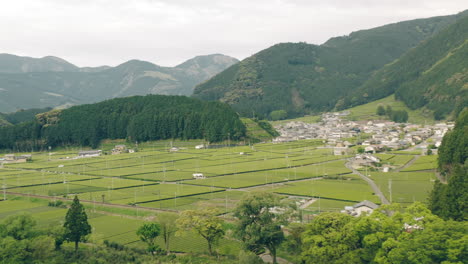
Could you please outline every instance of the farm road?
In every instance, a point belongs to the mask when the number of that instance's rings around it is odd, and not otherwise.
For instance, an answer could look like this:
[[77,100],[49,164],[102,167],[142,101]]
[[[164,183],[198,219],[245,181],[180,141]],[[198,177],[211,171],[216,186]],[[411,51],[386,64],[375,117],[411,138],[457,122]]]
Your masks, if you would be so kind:
[[353,171],[353,173],[358,175],[370,185],[374,192],[380,199],[383,205],[384,204],[390,204],[388,200],[384,195],[377,185],[376,185],[374,181],[365,175],[358,171],[353,168],[352,169],[351,162],[347,162],[345,165],[347,168]]

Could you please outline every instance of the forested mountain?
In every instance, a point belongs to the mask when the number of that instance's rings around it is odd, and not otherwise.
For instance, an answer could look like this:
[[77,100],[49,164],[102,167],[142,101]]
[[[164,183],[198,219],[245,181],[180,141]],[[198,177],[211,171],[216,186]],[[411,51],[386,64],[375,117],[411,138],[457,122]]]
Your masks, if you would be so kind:
[[39,72],[57,72],[70,71],[75,72],[80,70],[78,67],[60,58],[52,56],[48,56],[41,58],[36,58],[16,56],[16,55],[2,53],[0,56],[0,73],[16,73]]
[[0,112],[10,112],[23,108],[36,108],[64,106],[96,102],[111,98],[138,95],[155,94],[178,95],[190,95],[195,85],[209,78],[237,62],[234,58],[218,54],[196,57],[176,67],[162,67],[148,62],[133,60],[124,63],[115,67],[109,67],[105,66],[93,68],[89,67],[80,68],[58,58],[50,57],[38,59],[2,54],[0,58]]
[[382,98],[395,92],[396,99],[401,100],[408,106],[413,109],[425,107],[433,111],[435,119],[442,119],[455,110],[455,117],[464,107],[468,106],[468,16],[465,16],[449,27],[423,42],[417,47],[411,50],[394,62],[385,66],[374,74],[370,79],[351,96],[345,99],[345,105],[354,105]]
[[455,128],[444,136],[442,143],[439,149],[439,155],[438,160],[439,170],[441,174],[446,180],[447,184],[442,183],[438,181],[435,183],[434,188],[430,196],[430,207],[433,213],[445,219],[452,219],[462,221],[468,220],[468,155],[468,107],[458,116],[456,123]]
[[246,129],[239,117],[228,105],[218,102],[206,102],[196,99],[180,96],[149,95],[113,99],[94,104],[76,106],[62,110],[55,110],[37,115],[35,121],[25,122],[12,126],[0,128],[0,149],[15,149],[16,151],[36,149],[42,149],[48,146],[71,145],[89,146],[96,147],[102,139],[127,139],[133,141],[141,141],[165,139],[204,139],[213,142],[229,139],[238,140],[245,136]]
[[377,70],[396,59],[422,41],[434,35],[468,13],[465,11],[457,15],[420,19],[392,24],[372,29],[354,32],[347,36],[333,38],[320,46],[303,43],[284,43],[275,45],[258,53],[227,69],[206,82],[201,84],[195,88],[194,96],[206,100],[219,100],[230,104],[243,115],[250,116],[255,115],[266,117],[274,110],[286,110],[289,117],[307,113],[331,110],[335,108],[343,108],[346,103],[344,99],[350,96]]
[[36,114],[47,112],[53,109],[49,107],[45,108],[38,108],[26,109],[21,109],[15,112],[9,113],[0,113],[0,126],[5,125],[20,124],[18,123],[30,121],[34,119]]

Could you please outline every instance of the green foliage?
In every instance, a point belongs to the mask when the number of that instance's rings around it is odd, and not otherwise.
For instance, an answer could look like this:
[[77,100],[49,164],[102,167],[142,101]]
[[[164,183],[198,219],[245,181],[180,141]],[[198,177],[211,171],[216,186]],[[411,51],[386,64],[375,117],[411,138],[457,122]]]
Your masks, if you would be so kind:
[[222,226],[223,220],[216,216],[216,211],[212,209],[204,209],[202,210],[187,210],[182,212],[177,220],[177,225],[180,230],[189,231],[194,231],[204,238],[208,244],[209,255],[213,255],[213,248],[224,235],[225,233]]
[[439,154],[439,159],[438,161],[439,169],[443,172],[449,171],[451,167],[455,164],[465,164],[468,157],[468,108],[459,115],[454,130],[447,133],[444,137],[441,145],[438,152]]
[[237,114],[224,104],[216,102],[207,102],[180,96],[148,95],[114,99],[95,104],[77,106],[58,112],[52,112],[40,115],[37,120],[8,127],[0,128],[0,148],[24,150],[38,149],[69,144],[97,147],[102,139],[127,139],[133,142],[166,139],[204,139],[214,142],[230,139],[237,140],[245,136],[245,127],[240,120]]
[[468,17],[464,11],[457,18],[456,23],[439,32],[416,47],[410,50],[396,61],[381,68],[359,88],[345,98],[344,105],[356,105],[382,98],[394,93],[397,100],[401,100],[412,109],[424,107],[433,110],[435,120],[443,119],[453,111],[455,116],[467,105],[468,97],[466,86],[468,78],[468,33],[466,29],[468,25]]
[[284,110],[274,110],[276,111],[272,111],[269,116],[270,116],[270,120],[274,121],[286,119],[288,115],[286,111]]
[[430,213],[426,207],[418,202],[403,210],[397,205],[383,206],[368,216],[354,217],[337,213],[327,213],[319,215],[307,226],[305,231],[302,235],[303,250],[302,255],[303,261],[307,263],[445,263],[455,263],[464,261],[466,254],[464,248],[466,244],[466,231],[468,227],[465,222],[444,221]]
[[147,244],[147,250],[153,254],[157,251],[158,251],[158,247],[155,243],[155,239],[159,236],[161,232],[161,228],[159,224],[155,223],[148,223],[143,225],[137,230],[136,234],[139,236],[140,240]]
[[408,118],[408,112],[404,110],[393,110],[395,111],[391,111],[390,118],[393,121],[399,123],[403,123],[407,122]]
[[468,195],[466,191],[468,188],[468,170],[461,165],[455,165],[449,176],[448,184],[444,184],[437,181],[434,186],[429,199],[431,209],[433,213],[445,219],[451,219],[459,221],[464,221],[468,220]]
[[173,237],[177,231],[178,230],[176,222],[177,222],[178,216],[179,215],[167,213],[160,213],[157,218],[161,229],[161,235],[164,241],[165,247],[167,254],[170,254],[170,242]]
[[13,238],[17,240],[21,240],[26,239],[32,236],[32,231],[36,223],[32,216],[27,214],[22,214],[18,215],[10,216],[3,220],[0,226],[0,236],[3,237],[8,236]]
[[334,108],[343,109],[350,105],[347,98],[362,97],[366,101],[374,96],[370,93],[366,94],[357,94],[353,92],[370,77],[374,71],[391,62],[419,43],[455,21],[455,16],[441,17],[408,21],[392,24],[368,30],[363,30],[352,33],[348,36],[333,38],[320,46],[303,43],[281,43],[259,52],[222,72],[209,80],[197,86],[194,91],[194,96],[206,100],[218,100],[229,103],[243,116],[265,118],[273,111],[280,109],[285,110],[290,117],[322,111],[330,110]]
[[386,113],[385,108],[381,105],[380,105],[377,107],[376,114],[380,116],[384,116]]
[[[286,239],[280,225],[285,224],[288,216],[287,211],[280,207],[279,197],[270,193],[253,193],[245,196],[239,203],[234,212],[234,216],[238,218],[238,225],[236,229],[236,236],[242,240],[246,249],[255,253],[260,253],[264,248],[268,249],[273,258],[273,263],[276,263],[277,247]],[[279,212],[273,212],[276,208]]]
[[303,234],[303,246],[304,250],[302,254],[304,260],[309,263],[359,263],[359,259],[353,252],[356,248],[358,241],[358,237],[347,228],[347,224],[353,221],[353,217],[340,213],[323,213],[318,216],[307,226],[305,231]]
[[41,108],[25,109],[27,110],[22,109],[12,113],[7,113],[3,114],[3,115],[5,119],[6,120],[12,124],[17,124],[19,123],[31,121],[35,119],[36,114],[47,112],[53,109],[49,107],[45,107],[47,108]]
[[66,241],[73,242],[75,243],[75,251],[79,250],[78,249],[78,243],[85,241],[87,235],[91,233],[91,227],[88,222],[86,213],[84,208],[82,204],[81,205],[77,196],[76,195],[71,206],[67,212],[64,225],[65,231],[64,237]]

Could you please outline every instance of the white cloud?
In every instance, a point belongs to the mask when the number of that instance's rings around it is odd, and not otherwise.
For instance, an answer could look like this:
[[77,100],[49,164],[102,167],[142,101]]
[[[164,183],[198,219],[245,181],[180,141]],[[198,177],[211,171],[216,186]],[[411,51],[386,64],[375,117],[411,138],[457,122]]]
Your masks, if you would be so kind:
[[452,14],[463,10],[467,6],[465,1],[457,0],[448,1],[428,0],[424,1],[388,0],[330,0],[326,1],[306,0],[175,0],[40,0],[16,0],[2,4],[0,11],[0,52],[39,57],[54,54],[80,66],[95,66],[103,64],[114,65],[133,58],[151,61],[161,65],[174,65],[194,56],[203,54],[222,53],[242,59],[278,42],[293,42],[302,41],[319,44],[334,36],[343,35],[360,29],[369,28],[403,20],[440,15]]

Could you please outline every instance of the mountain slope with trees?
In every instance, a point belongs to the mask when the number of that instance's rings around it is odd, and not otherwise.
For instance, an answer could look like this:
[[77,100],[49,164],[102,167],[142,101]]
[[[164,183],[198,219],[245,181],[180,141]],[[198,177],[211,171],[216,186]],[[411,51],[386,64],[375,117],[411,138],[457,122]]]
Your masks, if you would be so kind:
[[379,99],[395,93],[396,99],[403,101],[406,105],[413,109],[425,107],[433,111],[435,119],[442,119],[453,111],[455,117],[468,103],[468,16],[465,16],[449,27],[423,42],[417,47],[411,50],[394,62],[385,66],[377,72],[352,95],[345,99],[345,105],[355,105]]
[[368,79],[377,70],[396,59],[422,41],[432,36],[468,13],[467,10],[457,15],[407,21],[352,33],[348,36],[333,38],[320,46],[303,43],[284,43],[275,45],[258,53],[227,69],[204,83],[197,86],[194,91],[194,97],[206,100],[218,100],[229,103],[244,116],[251,116],[268,117],[272,111],[285,110],[289,117],[346,107],[344,98],[350,95]]
[[0,54],[0,112],[11,112],[24,108],[36,108],[66,106],[88,103],[92,103],[112,98],[136,95],[156,94],[175,95],[190,95],[195,85],[208,79],[217,73],[238,62],[236,59],[220,54],[195,57],[175,67],[162,67],[145,61],[131,60],[115,67],[92,67],[80,68],[56,57],[48,57],[37,59],[6,54]]
[[228,105],[218,102],[204,102],[200,100],[181,96],[148,95],[114,99],[94,104],[76,106],[63,110],[55,110],[37,115],[35,121],[25,122],[12,126],[0,128],[0,149],[15,149],[16,151],[47,148],[49,146],[75,145],[97,147],[102,139],[126,139],[133,142],[166,139],[205,139],[212,142],[222,141],[226,139],[237,140],[245,137],[246,129],[239,117]]

